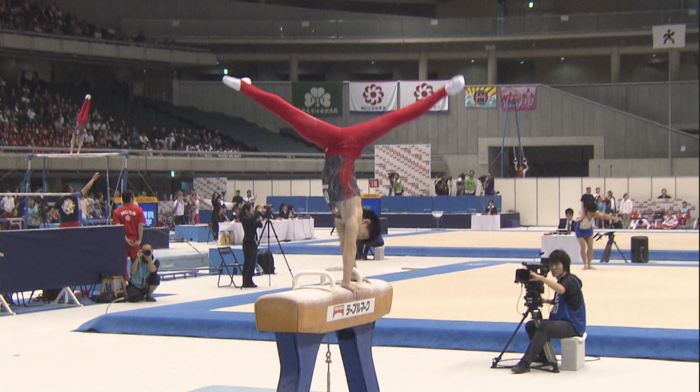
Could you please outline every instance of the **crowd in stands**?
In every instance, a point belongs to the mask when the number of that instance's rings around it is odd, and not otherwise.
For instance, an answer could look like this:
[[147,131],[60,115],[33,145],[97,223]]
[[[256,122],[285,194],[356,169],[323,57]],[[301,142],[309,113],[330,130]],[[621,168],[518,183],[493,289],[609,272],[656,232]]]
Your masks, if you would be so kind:
[[[77,114],[82,103],[52,90],[36,77],[29,80],[22,77],[18,86],[10,86],[0,78],[0,145],[10,146],[69,147]],[[98,148],[149,150],[149,154],[157,155],[157,151],[181,151],[203,156],[234,157],[238,156],[239,146],[227,138],[221,136],[218,130],[173,129],[169,131],[154,124],[151,129],[139,129],[111,116],[102,116],[96,107],[92,106],[86,126],[87,135],[84,141],[84,149]]]
[[0,0],[0,29],[27,31],[37,33],[95,38],[134,42],[145,42],[146,40],[142,33],[135,37],[128,37],[123,34],[120,29],[109,26],[105,28],[98,27],[91,23],[79,19],[73,15],[59,9],[55,3],[49,5],[31,0]]

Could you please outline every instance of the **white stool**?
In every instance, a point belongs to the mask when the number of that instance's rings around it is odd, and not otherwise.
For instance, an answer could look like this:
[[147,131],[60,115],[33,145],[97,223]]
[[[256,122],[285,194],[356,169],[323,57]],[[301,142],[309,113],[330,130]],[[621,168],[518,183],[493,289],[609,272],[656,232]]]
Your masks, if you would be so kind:
[[587,336],[586,332],[582,337],[575,337],[563,339],[560,340],[561,344],[561,363],[560,370],[576,371],[583,367],[585,362],[585,341]]
[[378,246],[380,247],[375,247],[373,248],[374,260],[383,260],[384,258],[384,246]]

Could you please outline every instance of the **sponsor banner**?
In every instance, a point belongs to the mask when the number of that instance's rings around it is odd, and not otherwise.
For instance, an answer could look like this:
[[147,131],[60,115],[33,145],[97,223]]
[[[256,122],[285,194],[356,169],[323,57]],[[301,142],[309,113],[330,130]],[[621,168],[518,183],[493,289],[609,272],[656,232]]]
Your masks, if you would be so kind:
[[309,114],[317,117],[328,116],[337,116],[342,115],[343,101],[342,86],[342,82],[294,82],[292,85],[292,105]]
[[328,306],[327,311],[327,322],[331,322],[367,314],[374,313],[375,302],[375,298],[362,299],[363,300]]
[[465,86],[465,107],[470,108],[497,108],[497,86]]
[[685,47],[686,24],[681,24],[679,25],[666,25],[654,26],[652,27],[653,39],[653,48],[681,48]]
[[388,178],[388,172],[398,173],[404,188],[404,196],[429,196],[431,184],[431,144],[418,144],[412,145],[408,144],[406,145],[375,145],[374,173],[374,177],[379,180],[379,193],[383,195],[388,195],[391,183]]
[[[427,97],[443,87],[446,83],[446,81],[399,81],[400,99],[400,105],[402,108],[421,100]],[[448,111],[449,106],[448,101],[448,97],[445,97],[430,109],[431,112]]]
[[350,112],[385,112],[392,111],[397,109],[397,98],[398,82],[393,81],[391,82],[349,82]]
[[537,86],[502,86],[500,93],[501,110],[505,110],[506,105],[510,105],[508,110],[514,110],[516,107],[518,111],[536,111],[537,101],[536,95],[537,91]]

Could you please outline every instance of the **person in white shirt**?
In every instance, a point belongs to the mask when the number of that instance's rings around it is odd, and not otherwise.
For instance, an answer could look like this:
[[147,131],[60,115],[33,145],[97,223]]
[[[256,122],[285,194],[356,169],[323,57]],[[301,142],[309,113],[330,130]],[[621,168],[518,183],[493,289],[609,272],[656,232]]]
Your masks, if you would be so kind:
[[[11,196],[7,195],[2,198],[0,205],[2,209],[0,212],[0,217],[5,218],[11,218],[15,217],[17,212],[16,209],[15,199]],[[7,230],[10,225],[8,222],[2,222],[2,229]],[[9,188],[6,192],[12,192]]]
[[652,227],[651,226],[647,219],[643,218],[638,218],[632,226],[631,229],[635,230],[640,229],[649,229]]
[[669,209],[663,221],[660,225],[655,226],[654,229],[674,229],[678,224],[678,220],[676,216],[673,211],[674,210]]
[[178,191],[174,200],[172,210],[173,212],[174,222],[176,225],[180,225],[185,224],[185,205],[184,196],[182,191]]
[[246,196],[243,197],[243,201],[246,202],[248,202],[254,205],[257,197],[256,195],[252,195],[252,191],[251,190],[247,190]]
[[633,209],[634,205],[632,200],[628,198],[628,193],[625,193],[620,203],[619,210],[622,217],[623,224],[623,228],[626,229],[630,227],[630,219]]

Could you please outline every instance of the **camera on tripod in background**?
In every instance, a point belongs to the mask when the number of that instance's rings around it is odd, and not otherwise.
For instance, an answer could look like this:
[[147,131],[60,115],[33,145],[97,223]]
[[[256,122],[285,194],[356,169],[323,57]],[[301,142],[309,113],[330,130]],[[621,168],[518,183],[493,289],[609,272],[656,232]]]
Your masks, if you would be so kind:
[[544,305],[543,304],[541,295],[544,293],[544,283],[540,281],[530,281],[530,271],[546,277],[550,269],[548,259],[543,257],[540,264],[529,263],[523,262],[522,264],[525,268],[516,269],[515,279],[515,283],[519,283],[524,285],[526,289],[526,292],[524,297],[526,306],[531,310],[534,310]]

